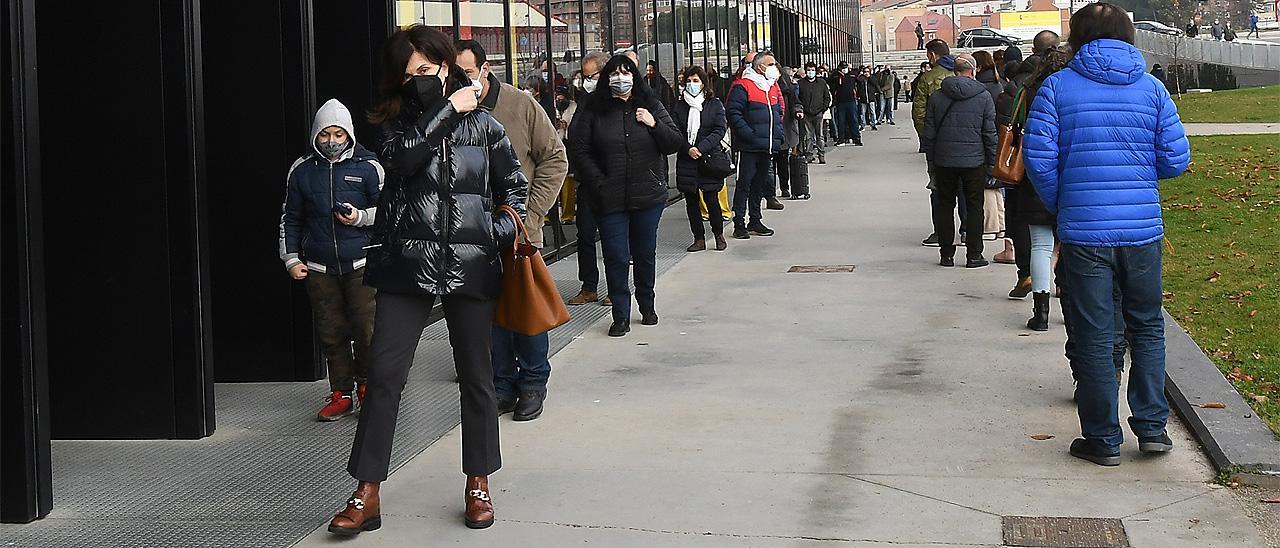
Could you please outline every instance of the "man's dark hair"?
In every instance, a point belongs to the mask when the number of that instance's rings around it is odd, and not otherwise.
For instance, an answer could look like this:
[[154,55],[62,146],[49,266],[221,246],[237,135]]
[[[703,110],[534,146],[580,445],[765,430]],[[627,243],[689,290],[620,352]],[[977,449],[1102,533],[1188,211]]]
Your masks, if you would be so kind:
[[816,63],[811,61],[805,63],[804,66],[805,69],[813,68],[816,69],[817,67]]
[[1060,41],[1060,37],[1056,32],[1049,30],[1043,30],[1035,35],[1033,42],[1033,53],[1039,55],[1059,45]]
[[659,67],[657,61],[652,59],[647,61],[646,66],[648,67],[652,67],[656,70],[655,71],[659,69]]
[[940,57],[945,56],[950,54],[950,49],[946,41],[939,39],[933,39],[928,42],[925,47],[926,51],[932,53],[936,56]]
[[455,41],[454,46],[460,55],[464,51],[470,51],[475,56],[477,68],[487,62],[487,56],[483,47],[478,41],[469,39]]
[[1074,51],[1079,52],[1084,45],[1099,39],[1112,39],[1134,44],[1135,29],[1133,24],[1124,10],[1112,4],[1099,2],[1085,7],[1079,10],[1071,17],[1070,24],[1071,32],[1068,41]]

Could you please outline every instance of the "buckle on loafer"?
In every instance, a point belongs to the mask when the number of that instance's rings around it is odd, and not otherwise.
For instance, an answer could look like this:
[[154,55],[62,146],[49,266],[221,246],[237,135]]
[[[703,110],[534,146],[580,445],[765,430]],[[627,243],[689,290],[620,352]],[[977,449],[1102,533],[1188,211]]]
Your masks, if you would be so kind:
[[353,497],[346,501],[348,505],[353,507],[358,510],[363,510],[365,506],[364,502],[361,498]]
[[485,502],[490,502],[491,500],[489,495],[486,491],[478,489],[473,490],[469,491],[469,496]]

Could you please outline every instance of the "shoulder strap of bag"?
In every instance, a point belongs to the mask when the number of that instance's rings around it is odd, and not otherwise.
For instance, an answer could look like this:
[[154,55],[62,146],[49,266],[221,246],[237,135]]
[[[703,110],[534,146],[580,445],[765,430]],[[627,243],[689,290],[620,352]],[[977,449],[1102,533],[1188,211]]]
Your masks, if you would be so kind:
[[1018,127],[1024,127],[1027,118],[1027,114],[1025,102],[1027,91],[1025,84],[1020,86],[1011,120],[1011,125]]

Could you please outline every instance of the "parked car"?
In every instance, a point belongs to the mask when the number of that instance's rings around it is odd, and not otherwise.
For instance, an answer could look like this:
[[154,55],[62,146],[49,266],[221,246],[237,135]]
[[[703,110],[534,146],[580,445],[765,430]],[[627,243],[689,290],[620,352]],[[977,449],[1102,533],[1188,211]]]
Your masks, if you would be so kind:
[[1157,33],[1177,36],[1183,34],[1182,30],[1154,21],[1134,21],[1134,27],[1138,30],[1143,30]]
[[960,47],[997,47],[1020,46],[1023,39],[988,28],[976,28],[962,31],[957,42]]

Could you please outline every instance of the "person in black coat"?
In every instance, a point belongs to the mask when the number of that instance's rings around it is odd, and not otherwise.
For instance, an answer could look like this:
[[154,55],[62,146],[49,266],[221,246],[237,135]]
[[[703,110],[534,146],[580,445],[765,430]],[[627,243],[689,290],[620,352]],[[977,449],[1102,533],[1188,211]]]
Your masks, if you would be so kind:
[[601,235],[608,290],[612,303],[613,323],[609,330],[610,336],[622,337],[630,330],[631,292],[628,281],[628,265],[634,263],[636,294],[644,325],[656,325],[655,296],[657,227],[666,202],[668,169],[666,155],[676,153],[686,145],[683,136],[651,88],[643,84],[637,67],[628,57],[620,55],[612,58],[600,72],[603,85],[585,97],[569,128],[569,152],[581,189],[589,194]]
[[699,200],[706,204],[717,251],[724,251],[728,246],[723,234],[723,214],[720,210],[718,194],[724,185],[724,179],[705,176],[699,170],[700,158],[715,153],[723,153],[722,143],[727,131],[727,120],[724,106],[707,84],[707,73],[699,66],[690,66],[682,73],[683,87],[680,98],[673,111],[675,123],[684,135],[687,148],[684,152],[677,154],[676,176],[678,190],[683,194],[692,233],[695,240],[686,251],[693,252],[705,250],[706,244]]
[[[346,470],[360,482],[343,510],[332,518],[328,531],[347,537],[380,527],[379,486],[387,478],[400,401],[419,340],[437,300],[442,301],[460,387],[463,470],[466,476],[464,521],[472,529],[492,525],[494,517],[487,477],[501,467],[498,433],[498,413],[490,350],[495,300],[500,288],[499,249],[515,245],[517,223],[523,223],[528,183],[502,126],[478,107],[477,90],[457,64],[452,40],[442,32],[422,25],[393,33],[384,46],[381,99],[371,112],[370,121],[383,127],[379,155],[386,170],[386,182],[379,198],[364,282],[378,290],[367,392]],[[519,220],[494,209],[500,205],[513,207]]]

